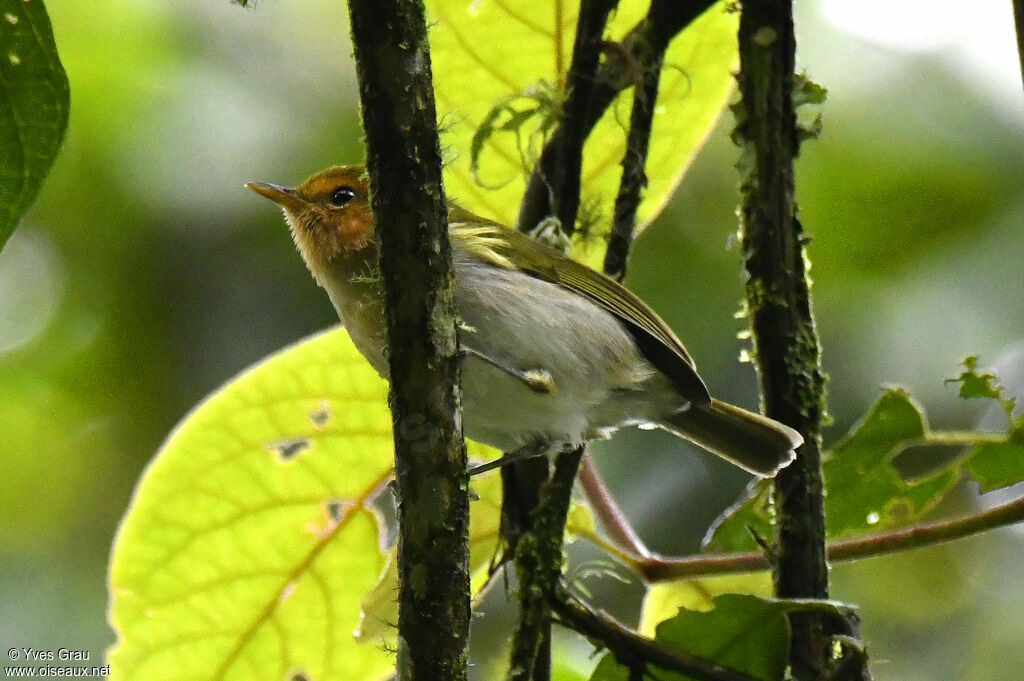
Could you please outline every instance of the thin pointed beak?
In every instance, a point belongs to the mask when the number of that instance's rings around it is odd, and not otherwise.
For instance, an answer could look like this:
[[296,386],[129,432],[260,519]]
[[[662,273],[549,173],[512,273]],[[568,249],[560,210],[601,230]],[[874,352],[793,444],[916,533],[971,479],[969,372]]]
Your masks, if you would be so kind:
[[248,182],[245,186],[255,192],[277,203],[287,209],[293,209],[298,208],[305,203],[298,195],[295,189],[274,184],[258,182]]

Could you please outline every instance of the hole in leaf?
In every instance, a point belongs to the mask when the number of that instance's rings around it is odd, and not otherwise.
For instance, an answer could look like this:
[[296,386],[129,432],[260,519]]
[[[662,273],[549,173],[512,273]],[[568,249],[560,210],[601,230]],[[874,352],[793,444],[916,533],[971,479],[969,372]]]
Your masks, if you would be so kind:
[[350,510],[354,508],[356,504],[349,500],[335,499],[327,499],[321,506],[323,514],[318,522],[309,524],[309,530],[316,536],[321,539],[330,535],[346,517]]
[[397,503],[394,491],[391,484],[380,486],[366,502],[365,507],[372,512],[377,521],[379,536],[379,545],[382,552],[386,552],[396,544],[398,535]]
[[325,508],[328,519],[335,523],[340,522],[344,517],[346,510],[352,506],[351,502],[347,503],[341,500],[332,499],[325,502]]
[[963,445],[933,444],[912,444],[901,450],[893,457],[892,466],[905,480],[912,480],[927,477],[941,469],[948,466],[965,453],[967,447]]
[[267,448],[276,453],[281,461],[284,462],[294,459],[297,455],[311,447],[311,443],[309,439],[305,438],[295,438],[267,444]]
[[320,403],[317,410],[309,414],[309,417],[311,421],[316,428],[321,429],[324,427],[331,417],[329,403],[325,400]]

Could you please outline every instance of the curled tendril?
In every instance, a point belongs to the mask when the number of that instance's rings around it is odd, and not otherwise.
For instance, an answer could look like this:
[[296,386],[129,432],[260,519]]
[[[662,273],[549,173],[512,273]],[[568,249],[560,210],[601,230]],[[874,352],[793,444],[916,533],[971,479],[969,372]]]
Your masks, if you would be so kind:
[[486,144],[496,133],[507,133],[513,135],[522,173],[528,178],[548,136],[557,122],[560,105],[560,97],[555,87],[547,81],[541,80],[522,91],[500,99],[493,105],[473,135],[470,147],[470,169],[473,179],[478,185],[487,189],[499,189],[511,182],[512,178],[496,183],[485,182],[480,175],[481,158]]

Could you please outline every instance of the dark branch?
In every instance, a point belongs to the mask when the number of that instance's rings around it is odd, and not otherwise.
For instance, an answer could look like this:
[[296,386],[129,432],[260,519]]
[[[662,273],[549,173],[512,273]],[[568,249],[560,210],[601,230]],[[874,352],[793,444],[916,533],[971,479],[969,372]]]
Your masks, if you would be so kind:
[[629,251],[631,247],[642,190],[647,184],[645,169],[664,53],[649,56],[649,63],[641,75],[641,80],[634,88],[634,96],[626,148],[622,162],[623,172],[614,206],[612,227],[603,267],[605,273],[619,281],[625,277]]
[[[821,464],[821,428],[825,410],[824,379],[805,266],[804,237],[796,212],[793,163],[799,144],[793,101],[795,45],[791,0],[744,0],[739,29],[740,71],[738,77],[741,102],[733,108],[738,119],[734,137],[741,146],[741,238],[747,274],[746,299],[753,331],[754,355],[766,414],[799,430],[806,440],[793,463],[778,474],[773,488],[777,515],[774,580],[777,597],[827,599],[828,579],[825,547],[824,486]],[[824,620],[815,613],[792,613],[792,631],[791,664],[795,679],[818,679],[830,654],[830,633]]]
[[462,437],[453,278],[426,30],[421,0],[349,0],[351,23],[368,151],[367,160],[376,219],[389,346],[390,401],[395,441],[399,520],[399,622],[398,674],[400,681],[457,681],[466,679],[466,647],[470,615],[468,556],[468,489],[466,453]]
[[521,536],[516,550],[515,563],[519,586],[519,624],[513,639],[509,677],[509,681],[523,681],[538,680],[545,672],[549,677],[551,669],[539,669],[540,662],[550,665],[550,659],[545,657],[543,642],[550,639],[550,601],[561,576],[564,530],[574,482],[584,450],[582,446],[577,448],[562,450],[556,459],[552,477],[541,489],[537,506],[530,512],[530,530]]
[[[541,169],[548,168],[570,139],[577,142],[581,153],[583,142],[620,91],[632,85],[634,81],[624,71],[645,70],[651,65],[646,60],[653,54],[663,54],[671,39],[705,11],[714,4],[714,0],[698,0],[682,1],[661,0],[652,3],[649,14],[629,31],[619,45],[626,59],[610,59],[600,64],[596,72],[585,117],[572,125],[560,122],[546,143],[540,159],[529,180],[521,207],[517,227],[527,232],[546,217],[555,214],[551,197]],[[562,228],[570,234],[575,224],[562,221]],[[580,125],[579,130],[570,130],[574,125]]]
[[524,198],[518,220],[519,228],[527,232],[551,214],[558,218],[567,235],[573,230],[580,199],[580,179],[583,145],[591,128],[585,125],[592,102],[604,31],[609,13],[616,7],[618,0],[582,0],[577,25],[572,58],[566,84],[566,94],[562,105],[558,130],[562,132],[548,144],[535,171],[536,183],[531,180],[525,196],[535,193],[544,194],[544,200]]

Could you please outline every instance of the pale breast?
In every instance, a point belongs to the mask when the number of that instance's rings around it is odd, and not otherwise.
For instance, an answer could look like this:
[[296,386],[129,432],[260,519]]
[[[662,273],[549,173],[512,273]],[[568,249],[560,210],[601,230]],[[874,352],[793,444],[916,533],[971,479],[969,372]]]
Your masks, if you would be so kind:
[[[519,272],[488,265],[464,256],[456,258],[456,301],[466,329],[460,330],[460,342],[494,361],[490,364],[470,356],[463,363],[464,410],[467,436],[506,450],[515,449],[539,435],[553,441],[581,442],[626,423],[644,421],[646,405],[654,395],[647,394],[652,382],[668,384],[638,352],[630,335],[616,318],[589,300],[562,287]],[[499,364],[519,372],[542,370],[550,374],[555,389],[550,393],[538,392],[511,374],[492,365]]]

